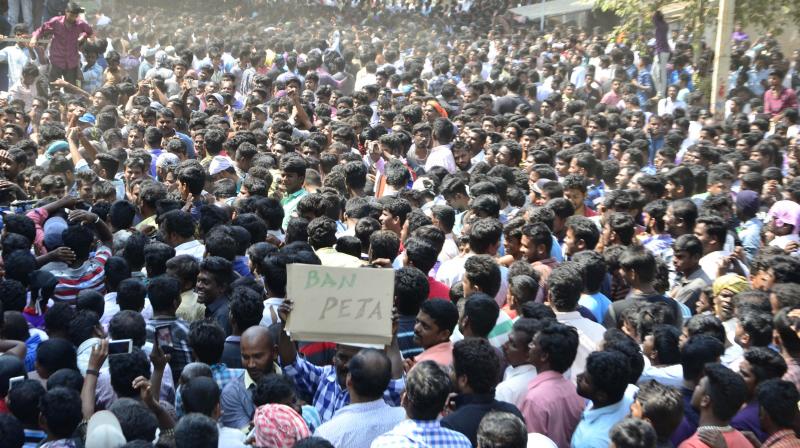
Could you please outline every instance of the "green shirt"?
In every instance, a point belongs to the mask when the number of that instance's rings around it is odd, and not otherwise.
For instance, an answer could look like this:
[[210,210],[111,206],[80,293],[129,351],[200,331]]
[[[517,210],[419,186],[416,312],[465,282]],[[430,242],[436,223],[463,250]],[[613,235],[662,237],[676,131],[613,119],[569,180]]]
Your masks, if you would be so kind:
[[284,216],[282,224],[282,229],[286,230],[289,220],[294,216],[299,200],[308,193],[305,189],[301,188],[295,192],[288,195],[281,199],[281,204],[284,210]]

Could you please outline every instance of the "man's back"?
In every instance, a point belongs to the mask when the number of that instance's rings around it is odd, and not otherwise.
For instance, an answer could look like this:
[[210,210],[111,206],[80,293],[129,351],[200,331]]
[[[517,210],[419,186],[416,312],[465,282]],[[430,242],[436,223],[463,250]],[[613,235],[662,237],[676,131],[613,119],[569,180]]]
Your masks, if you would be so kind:
[[349,404],[337,411],[333,418],[319,427],[313,435],[323,437],[337,447],[360,448],[368,448],[374,439],[392,429],[406,417],[403,407],[394,407],[387,405],[383,399],[369,402]]
[[508,412],[517,416],[523,418],[517,407],[509,403],[496,400],[492,395],[483,395],[471,394],[456,396],[456,410],[441,419],[441,423],[443,427],[455,430],[463,434],[469,438],[473,446],[477,446],[477,437],[478,427],[483,417],[488,413],[492,411]]
[[370,446],[374,448],[409,447],[436,447],[459,448],[473,448],[472,444],[466,436],[456,431],[441,426],[437,420],[425,421],[407,419],[401,422],[391,430],[375,439]]

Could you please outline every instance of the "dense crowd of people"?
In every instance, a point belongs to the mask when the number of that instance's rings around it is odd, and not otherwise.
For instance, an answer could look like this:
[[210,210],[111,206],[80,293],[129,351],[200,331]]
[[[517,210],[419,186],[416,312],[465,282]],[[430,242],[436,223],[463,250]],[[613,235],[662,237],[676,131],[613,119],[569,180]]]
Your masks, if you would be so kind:
[[[752,38],[738,26],[729,41],[733,54],[724,114],[709,113],[712,53],[654,13],[650,34],[620,36],[563,23],[540,29],[506,13],[507,1],[179,2],[168,7],[135,0],[93,10],[63,0],[14,0],[1,27],[0,63],[0,207],[2,211],[0,307],[0,447],[47,447],[504,448],[798,447],[800,380],[800,123],[796,90],[800,82],[800,50],[781,48],[770,33]],[[288,264],[394,270],[392,341],[385,347],[293,340],[284,327],[296,304],[287,293]]]

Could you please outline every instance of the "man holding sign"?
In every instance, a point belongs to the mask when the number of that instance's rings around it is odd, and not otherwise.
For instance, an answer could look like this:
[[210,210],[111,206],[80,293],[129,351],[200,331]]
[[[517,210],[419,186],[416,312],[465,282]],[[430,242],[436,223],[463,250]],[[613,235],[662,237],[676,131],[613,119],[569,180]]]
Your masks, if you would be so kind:
[[[305,360],[302,356],[298,356],[295,346],[286,332],[285,326],[293,307],[293,301],[287,298],[278,310],[281,328],[278,350],[284,373],[295,381],[298,392],[313,397],[312,405],[318,410],[323,423],[331,419],[336,411],[350,403],[350,395],[346,387],[347,367],[349,362],[362,348],[356,345],[338,343],[332,366],[317,366]],[[392,337],[391,343],[387,348],[387,354],[391,361],[392,378],[383,394],[383,399],[391,406],[398,406],[405,386],[402,361],[396,337]]]

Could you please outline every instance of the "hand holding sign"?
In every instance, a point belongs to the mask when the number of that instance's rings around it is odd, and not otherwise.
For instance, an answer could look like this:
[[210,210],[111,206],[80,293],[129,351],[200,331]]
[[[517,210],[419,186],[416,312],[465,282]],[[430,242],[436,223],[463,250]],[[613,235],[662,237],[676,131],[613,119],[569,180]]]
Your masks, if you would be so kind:
[[338,268],[312,265],[292,264],[287,267],[288,280],[287,285],[287,296],[292,299],[292,304],[279,308],[279,314],[282,320],[284,313],[288,314],[286,328],[294,340],[387,345],[392,341],[392,311],[394,280],[394,271],[387,269],[349,268]]

